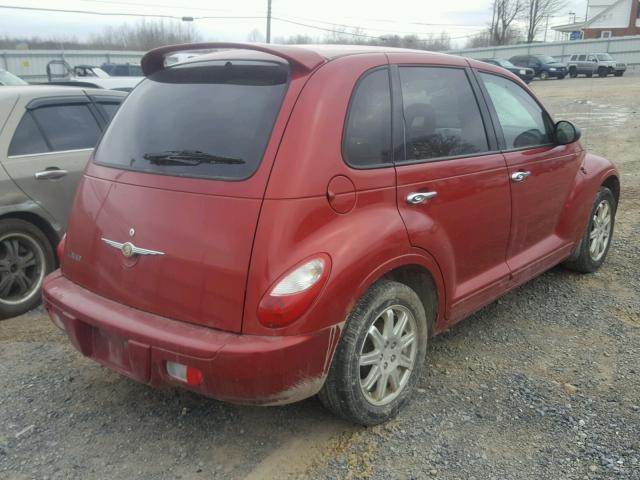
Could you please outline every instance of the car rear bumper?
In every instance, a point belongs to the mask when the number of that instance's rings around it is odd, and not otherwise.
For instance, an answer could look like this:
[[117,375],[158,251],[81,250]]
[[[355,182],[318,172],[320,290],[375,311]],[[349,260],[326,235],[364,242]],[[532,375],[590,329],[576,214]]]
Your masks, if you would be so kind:
[[[295,336],[260,336],[235,334],[174,320],[137,310],[114,302],[80,287],[56,271],[45,279],[43,291],[44,305],[50,315],[57,314],[61,325],[75,347],[84,355],[120,373],[140,382],[154,386],[167,385],[180,386],[221,400],[244,404],[271,405],[291,403],[316,394],[323,385],[339,335],[339,327],[335,326],[311,334]],[[168,375],[166,366],[167,362],[175,362],[199,369],[202,373],[202,382],[196,386],[185,384]]]

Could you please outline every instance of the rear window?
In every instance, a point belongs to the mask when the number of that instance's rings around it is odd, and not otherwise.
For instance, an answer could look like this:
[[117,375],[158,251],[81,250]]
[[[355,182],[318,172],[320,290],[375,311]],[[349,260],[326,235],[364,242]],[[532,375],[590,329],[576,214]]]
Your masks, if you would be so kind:
[[287,66],[272,62],[227,60],[177,65],[158,72],[142,82],[132,91],[119,109],[117,117],[107,129],[95,155],[95,163],[124,169],[157,174],[230,180],[241,180],[250,177],[260,164],[288,84],[289,71]]

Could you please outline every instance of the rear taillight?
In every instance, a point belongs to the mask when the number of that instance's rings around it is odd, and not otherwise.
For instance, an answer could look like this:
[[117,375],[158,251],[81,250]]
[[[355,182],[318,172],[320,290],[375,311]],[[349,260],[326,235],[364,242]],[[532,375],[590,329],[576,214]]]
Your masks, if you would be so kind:
[[67,233],[63,234],[62,238],[58,245],[56,249],[56,253],[59,261],[61,261],[63,256],[65,247],[66,239],[66,234]]
[[277,328],[285,326],[301,316],[311,304],[322,288],[328,276],[330,268],[330,257],[325,254],[318,254],[312,258],[304,261],[282,276],[269,291],[265,294],[260,303],[257,312],[260,323],[271,328]]

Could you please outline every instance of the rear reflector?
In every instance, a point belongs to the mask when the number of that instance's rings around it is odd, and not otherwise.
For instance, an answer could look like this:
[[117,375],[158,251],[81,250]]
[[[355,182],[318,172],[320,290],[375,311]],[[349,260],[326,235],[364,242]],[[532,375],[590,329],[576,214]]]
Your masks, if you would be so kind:
[[190,385],[199,385],[202,381],[202,373],[199,369],[182,364],[174,362],[167,362],[166,365],[167,372],[171,377]]

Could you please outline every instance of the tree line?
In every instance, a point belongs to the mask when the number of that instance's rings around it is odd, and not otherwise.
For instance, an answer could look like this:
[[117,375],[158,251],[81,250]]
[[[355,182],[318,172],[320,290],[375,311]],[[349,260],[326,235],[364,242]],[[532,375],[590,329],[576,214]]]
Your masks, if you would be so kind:
[[549,18],[566,6],[566,0],[491,0],[491,22],[486,30],[470,38],[467,44],[469,48],[487,46],[506,45],[521,42],[532,43]]

